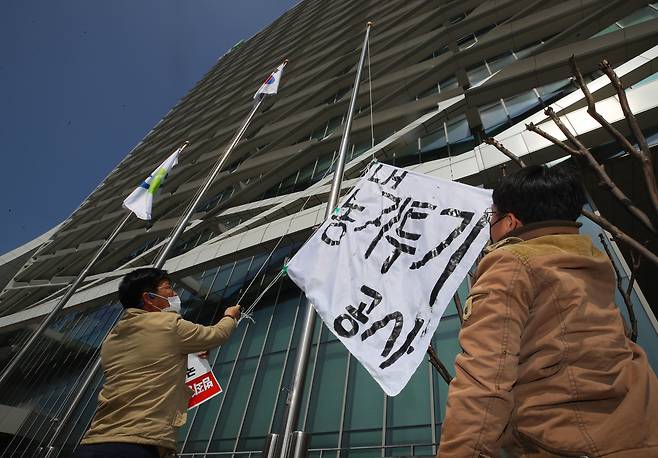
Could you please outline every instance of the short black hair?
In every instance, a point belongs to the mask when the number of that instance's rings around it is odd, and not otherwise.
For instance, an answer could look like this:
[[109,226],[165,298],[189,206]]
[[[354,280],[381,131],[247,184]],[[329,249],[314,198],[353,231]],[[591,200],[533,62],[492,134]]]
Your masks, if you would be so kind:
[[572,168],[562,167],[548,167],[544,165],[534,165],[523,168],[515,173],[503,178],[493,192],[493,202],[500,213],[512,213],[524,224],[553,220],[564,220],[575,221],[579,216],[586,199],[580,176]]
[[167,271],[155,268],[142,268],[131,272],[124,276],[119,286],[118,292],[120,301],[124,308],[143,308],[142,295],[145,292],[156,292],[159,285],[166,280],[170,281]]

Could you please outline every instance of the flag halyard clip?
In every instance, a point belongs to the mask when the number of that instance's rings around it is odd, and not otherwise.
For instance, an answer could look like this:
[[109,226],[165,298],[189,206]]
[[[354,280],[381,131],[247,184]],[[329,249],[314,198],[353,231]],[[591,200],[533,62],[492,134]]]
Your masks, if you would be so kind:
[[245,311],[244,313],[243,311],[237,324],[238,326],[243,319],[248,319],[246,320],[251,321],[251,323],[255,325],[255,320],[252,313],[249,313]]

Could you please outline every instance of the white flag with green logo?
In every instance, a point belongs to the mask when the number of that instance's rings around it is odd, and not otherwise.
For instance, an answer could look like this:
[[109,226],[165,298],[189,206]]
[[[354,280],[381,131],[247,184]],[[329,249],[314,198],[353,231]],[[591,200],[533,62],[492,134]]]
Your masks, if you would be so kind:
[[170,171],[178,162],[178,156],[182,148],[179,148],[171,155],[123,201],[123,206],[133,212],[139,218],[143,220],[151,220],[152,208],[153,199],[164,180]]

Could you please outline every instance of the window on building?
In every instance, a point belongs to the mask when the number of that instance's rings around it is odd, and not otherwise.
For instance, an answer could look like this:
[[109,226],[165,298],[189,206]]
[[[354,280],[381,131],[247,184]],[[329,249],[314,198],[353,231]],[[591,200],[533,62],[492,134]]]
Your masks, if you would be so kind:
[[440,56],[444,54],[448,53],[449,49],[447,45],[446,45],[441,48],[437,50],[435,50],[429,55],[425,58],[422,60],[424,61],[439,57]]
[[344,116],[340,115],[330,119],[327,123],[327,126],[325,136],[329,135],[331,133],[337,129],[338,127],[342,125],[343,121],[343,117]]
[[591,38],[602,36],[625,28],[634,26],[653,19],[658,18],[658,4],[654,3],[640,8],[632,13],[606,27],[593,35]]
[[507,113],[500,100],[499,100],[479,108],[480,120],[481,118],[483,129],[487,135],[492,135],[492,133],[502,126],[508,125],[508,118]]
[[333,153],[328,153],[323,155],[318,158],[317,165],[315,171],[313,175],[312,182],[316,182],[320,180],[327,174],[327,170],[332,167],[332,163],[335,153],[336,152],[331,152]]
[[564,92],[566,87],[570,86],[571,82],[570,78],[566,78],[553,83],[550,83],[536,88],[542,100],[545,104],[549,103],[557,97],[561,97],[565,95]]
[[536,41],[519,49],[514,51],[516,58],[520,60],[530,55],[538,48],[543,44],[543,41]]
[[448,155],[448,149],[444,124],[442,124],[437,130],[426,135],[420,138],[420,153],[423,162],[434,160]]
[[658,72],[656,72],[643,79],[632,85],[633,88],[641,87],[642,86],[652,82],[658,80]]
[[508,52],[487,60],[488,65],[490,70],[492,74],[512,63],[516,60],[512,52]]
[[490,76],[490,73],[486,63],[483,63],[474,67],[468,68],[466,72],[469,82],[472,86],[482,81],[486,78]]
[[504,100],[505,105],[509,114],[510,118],[514,119],[522,115],[526,115],[530,110],[540,107],[541,103],[534,91],[530,90],[514,96],[506,98]]
[[393,165],[400,167],[405,167],[411,165],[420,163],[421,159],[418,141],[416,141],[404,146],[395,149],[393,161]]
[[658,17],[658,10],[651,6],[646,6],[633,13],[616,22],[622,28],[632,27],[632,26],[654,19]]
[[461,115],[455,119],[447,122],[446,125],[447,136],[449,143],[451,155],[461,154],[472,149],[475,145],[473,135],[472,135],[465,115]]
[[453,17],[449,19],[449,23],[451,24],[455,24],[460,22],[464,20],[466,18],[466,14],[460,14],[458,15]]
[[453,89],[458,88],[458,82],[455,76],[452,76],[449,78],[439,82],[439,90],[440,92],[444,92]]
[[474,34],[469,34],[458,39],[457,41],[457,45],[460,51],[463,50],[467,49],[474,45],[477,42],[476,38]]
[[416,100],[418,100],[431,95],[439,92],[439,88],[438,83],[434,84],[433,84],[425,90],[420,93],[416,96]]

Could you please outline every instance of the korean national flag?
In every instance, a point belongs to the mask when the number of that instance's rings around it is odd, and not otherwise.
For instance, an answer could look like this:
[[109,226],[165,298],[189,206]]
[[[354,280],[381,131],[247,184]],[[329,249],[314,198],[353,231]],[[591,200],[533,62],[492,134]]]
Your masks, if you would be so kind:
[[269,75],[255,94],[253,99],[257,101],[265,95],[273,95],[277,93],[279,85],[283,72],[283,70],[286,65],[288,61],[286,60],[280,65],[278,67],[274,72]]

